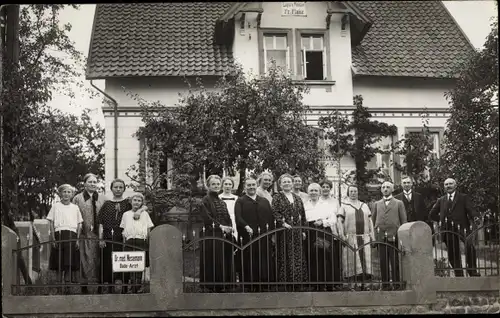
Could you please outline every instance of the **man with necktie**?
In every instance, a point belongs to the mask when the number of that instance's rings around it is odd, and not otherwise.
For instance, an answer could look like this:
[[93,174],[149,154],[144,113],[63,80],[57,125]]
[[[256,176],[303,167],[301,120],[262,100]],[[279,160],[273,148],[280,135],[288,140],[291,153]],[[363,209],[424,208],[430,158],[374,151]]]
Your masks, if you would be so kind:
[[382,288],[386,290],[390,289],[389,281],[392,280],[393,283],[401,282],[399,256],[397,251],[398,245],[397,232],[400,226],[407,222],[407,216],[403,202],[393,197],[394,186],[391,182],[387,181],[381,185],[381,191],[384,197],[380,200],[375,202],[373,206],[373,220],[375,231],[376,240],[387,244],[379,244],[380,269],[383,283]]
[[471,231],[471,225],[473,221],[478,226],[480,223],[479,213],[474,209],[470,200],[467,195],[456,191],[457,185],[455,179],[447,178],[444,183],[446,194],[439,198],[429,212],[429,219],[436,222],[440,222],[441,226],[441,231],[452,231],[443,233],[443,239],[447,248],[448,258],[451,265],[455,270],[455,277],[464,277],[462,266],[460,247],[460,241],[464,242],[466,246],[466,263],[469,276],[480,276],[477,270],[476,259],[476,252],[472,240],[465,242],[464,239]]
[[[395,196],[394,197],[399,200],[403,202],[407,216],[407,222],[422,221],[428,223],[428,215],[423,198],[421,194],[413,190],[413,182],[411,176],[405,176],[402,180],[402,185],[403,191]],[[432,224],[428,224],[432,228]]]

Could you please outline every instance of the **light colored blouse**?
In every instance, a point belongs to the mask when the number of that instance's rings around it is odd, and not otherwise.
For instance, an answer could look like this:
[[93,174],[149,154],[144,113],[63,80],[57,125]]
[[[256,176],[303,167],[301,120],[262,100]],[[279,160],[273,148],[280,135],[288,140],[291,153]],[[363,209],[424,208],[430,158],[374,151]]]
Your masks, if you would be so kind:
[[123,230],[122,234],[125,239],[148,239],[148,229],[152,228],[154,225],[148,213],[141,213],[139,219],[137,220],[134,219],[134,211],[130,210],[123,214],[120,226]]
[[306,201],[305,200],[304,205],[305,213],[307,222],[311,222],[319,220],[323,221],[322,222],[324,227],[330,227],[335,235],[337,232],[337,220],[336,209],[326,201],[322,200],[318,200],[315,205],[310,199]]
[[231,194],[227,194],[221,193],[219,196],[220,199],[223,200],[227,207],[228,212],[231,219],[233,231],[233,236],[238,239],[238,234],[236,229],[235,210],[235,203],[238,198],[238,196]]
[[56,232],[65,230],[77,233],[78,224],[82,223],[83,219],[80,210],[77,205],[71,203],[67,205],[60,202],[56,202],[58,203],[53,204],[47,216],[47,220],[54,222],[54,229]]

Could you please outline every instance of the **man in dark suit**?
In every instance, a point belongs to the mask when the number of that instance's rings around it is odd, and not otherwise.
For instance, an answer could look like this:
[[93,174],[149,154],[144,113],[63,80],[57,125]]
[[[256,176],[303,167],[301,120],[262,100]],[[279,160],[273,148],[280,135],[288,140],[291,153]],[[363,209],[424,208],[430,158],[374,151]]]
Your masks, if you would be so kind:
[[[465,236],[470,232],[471,221],[477,224],[480,222],[479,213],[474,209],[470,200],[467,195],[456,191],[456,181],[451,178],[447,178],[444,183],[446,194],[438,199],[430,211],[429,215],[429,219],[433,221],[440,222],[441,226],[440,231],[451,231],[443,233],[443,239],[447,247],[448,257],[451,265],[455,270],[455,277],[463,276],[460,248],[460,241],[464,241]],[[466,262],[469,276],[481,276],[477,271],[476,258],[476,252],[472,241],[465,242],[466,248]],[[468,230],[466,234],[465,229]]]
[[400,264],[398,250],[398,243],[397,232],[400,226],[407,222],[407,216],[403,202],[393,197],[394,185],[390,182],[386,181],[381,186],[381,191],[383,195],[382,199],[376,202],[373,206],[373,220],[376,238],[377,241],[383,242],[386,244],[378,244],[379,250],[380,266],[382,282],[382,289],[387,290],[391,287],[389,283],[390,279],[394,283],[401,283],[400,270]]
[[397,199],[403,202],[404,204],[407,215],[407,222],[422,221],[428,223],[432,230],[432,224],[433,223],[429,224],[428,219],[428,215],[422,195],[418,192],[412,191],[413,183],[411,177],[407,176],[402,179],[402,184],[403,192],[400,193],[394,196]]

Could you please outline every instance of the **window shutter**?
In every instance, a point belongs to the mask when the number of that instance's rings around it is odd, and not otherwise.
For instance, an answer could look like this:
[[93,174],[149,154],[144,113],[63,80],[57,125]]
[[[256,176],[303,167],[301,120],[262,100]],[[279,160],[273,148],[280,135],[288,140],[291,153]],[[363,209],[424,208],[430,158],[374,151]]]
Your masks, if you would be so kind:
[[290,63],[290,47],[287,46],[286,53],[286,70],[288,74],[291,70]]
[[326,63],[327,59],[326,50],[323,46],[322,56],[323,70],[323,79],[326,80],[327,80],[327,61]]
[[264,46],[263,51],[263,56],[264,62],[263,60],[264,66],[264,74],[267,74],[268,61],[267,56],[267,50],[265,46],[265,43]]
[[306,53],[306,49],[307,48],[303,47],[302,52],[302,74],[304,79],[307,78],[307,66]]

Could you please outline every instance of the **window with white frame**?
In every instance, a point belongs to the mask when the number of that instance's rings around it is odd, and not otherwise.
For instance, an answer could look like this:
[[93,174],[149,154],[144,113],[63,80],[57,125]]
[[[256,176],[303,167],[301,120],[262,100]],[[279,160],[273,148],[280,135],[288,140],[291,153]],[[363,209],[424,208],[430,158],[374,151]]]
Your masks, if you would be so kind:
[[[442,128],[430,128],[429,134],[431,139],[431,147],[429,156],[430,158],[439,159],[440,157],[441,136],[442,136],[444,129]],[[421,134],[423,133],[422,128],[415,128],[409,127],[411,128],[406,128],[407,133],[412,134]],[[425,177],[425,180],[428,180],[430,176],[430,172],[428,167],[426,167],[423,173]]]
[[385,176],[389,177],[392,179],[394,178],[393,167],[392,165],[393,161],[393,153],[391,150],[394,140],[393,135],[388,137],[382,137],[380,141],[376,143],[375,147],[379,147],[383,151],[390,151],[389,153],[378,153],[372,158],[370,162],[367,163],[367,170],[375,170],[379,168],[381,173]]
[[301,43],[300,41],[301,49],[301,61],[302,73],[305,80],[327,80],[327,64],[326,49],[323,35],[317,34],[301,34]]
[[[428,133],[431,139],[431,147],[430,152],[432,153],[429,155],[436,159],[440,158],[440,132],[438,131],[432,131]],[[412,134],[421,134],[424,132],[413,132],[413,131],[409,133]]]
[[281,68],[286,72],[291,71],[290,58],[290,49],[287,34],[264,34],[263,38],[264,64],[264,71],[266,74],[272,60],[276,61],[276,66]]

